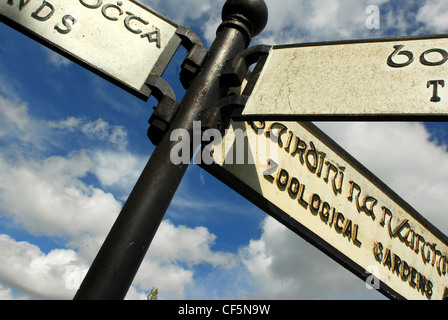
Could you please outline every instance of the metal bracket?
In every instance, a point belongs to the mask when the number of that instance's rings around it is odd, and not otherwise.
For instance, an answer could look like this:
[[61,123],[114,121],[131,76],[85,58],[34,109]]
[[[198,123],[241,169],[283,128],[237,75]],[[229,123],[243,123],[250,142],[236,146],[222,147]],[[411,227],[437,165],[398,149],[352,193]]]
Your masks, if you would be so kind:
[[[258,45],[247,49],[242,52],[226,65],[221,76],[221,80],[224,86],[231,87],[241,87],[246,79],[248,82],[244,89],[244,95],[250,95],[251,91],[247,93],[247,85],[251,85],[252,89],[258,79],[259,75],[263,68],[268,55],[272,48],[272,46],[264,45]],[[248,69],[255,64],[253,72]]]
[[189,51],[181,67],[180,77],[180,81],[185,89],[187,89],[190,87],[191,83],[199,73],[203,66],[208,55],[208,50],[205,49],[203,43],[199,37],[194,32],[189,29],[183,27],[179,27],[177,31],[178,36],[182,39],[182,45]]
[[[238,116],[242,113],[263,68],[270,51],[272,47],[265,45],[259,45],[247,49],[242,52],[233,60],[228,62],[220,76],[220,80],[223,87],[229,88],[229,95],[221,99],[216,106],[210,109],[201,117],[203,127],[214,128],[224,130],[229,124],[231,119]],[[256,65],[253,70],[248,70],[252,65]]]
[[235,111],[240,112],[243,110],[249,97],[244,95],[230,95],[220,100],[216,106],[207,110],[201,117],[201,124],[203,129],[207,128],[211,128],[218,129],[222,131],[229,126],[228,125]]
[[154,145],[158,145],[162,139],[164,135],[169,129],[172,122],[178,110],[179,106],[174,92],[170,85],[163,79],[152,74],[148,79],[145,84],[152,91],[152,95],[158,100],[159,104],[154,109],[154,111],[148,122],[149,122],[150,126],[147,132],[148,137]]
[[[158,145],[161,141],[166,132],[170,129],[171,124],[178,111],[179,105],[177,101],[176,96],[171,86],[164,80],[155,74],[151,74],[148,78],[145,84],[151,91],[151,93],[159,102],[148,122],[150,126],[147,133],[149,139],[154,145]],[[181,67],[182,69],[180,76],[180,80],[183,86],[187,89],[192,81],[199,73],[206,59],[208,52],[203,46],[202,41],[194,32],[187,28],[179,26],[176,33],[180,39],[181,44],[189,51]]]

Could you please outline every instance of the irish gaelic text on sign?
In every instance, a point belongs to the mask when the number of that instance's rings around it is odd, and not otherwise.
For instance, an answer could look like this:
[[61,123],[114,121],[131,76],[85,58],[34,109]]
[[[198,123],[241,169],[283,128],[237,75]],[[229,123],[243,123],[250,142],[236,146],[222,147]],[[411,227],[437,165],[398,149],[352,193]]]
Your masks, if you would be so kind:
[[147,98],[149,94],[144,84],[151,72],[157,67],[163,72],[167,65],[160,66],[159,58],[163,55],[173,55],[177,48],[169,47],[170,40],[174,37],[177,26],[145,6],[133,0],[121,0],[117,1],[101,0],[1,0],[0,5],[0,16],[1,20],[27,34],[51,48],[80,63],[142,98]]
[[[311,123],[283,122],[257,122],[234,122],[220,143],[212,148],[213,157],[217,165],[205,168],[211,173],[313,244],[345,266],[360,277],[373,283],[378,279],[378,289],[388,296],[395,298],[440,300],[446,296],[448,285],[448,242],[446,237],[373,175]],[[240,157],[244,149],[245,157]]]
[[350,116],[448,116],[448,35],[437,36],[416,38],[403,38],[363,41],[353,41],[285,46],[277,46],[272,48],[262,72],[250,97],[243,114],[257,120],[262,116],[267,119],[275,116],[283,120],[304,120],[303,115],[309,118]]

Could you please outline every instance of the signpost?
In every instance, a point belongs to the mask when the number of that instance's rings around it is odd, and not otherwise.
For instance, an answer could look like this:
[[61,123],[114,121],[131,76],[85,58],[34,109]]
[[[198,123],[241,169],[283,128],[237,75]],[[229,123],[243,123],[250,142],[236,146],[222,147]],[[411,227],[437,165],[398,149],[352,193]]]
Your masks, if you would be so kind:
[[203,167],[209,172],[334,259],[390,298],[437,300],[445,298],[448,291],[448,238],[433,226],[383,183],[321,131],[311,123],[262,121],[249,122],[233,122],[220,143],[209,148],[216,164]]
[[180,45],[180,39],[176,36],[177,25],[137,1],[132,0],[108,2],[101,0],[2,0],[0,4],[0,20],[15,28],[43,44],[121,87],[142,99],[148,99],[152,92],[144,85],[151,73],[161,76],[172,57]]
[[244,119],[279,119],[293,121],[324,119],[355,119],[392,118],[406,119],[439,118],[448,116],[448,35],[396,38],[369,40],[306,44],[272,47],[260,76],[242,114]]

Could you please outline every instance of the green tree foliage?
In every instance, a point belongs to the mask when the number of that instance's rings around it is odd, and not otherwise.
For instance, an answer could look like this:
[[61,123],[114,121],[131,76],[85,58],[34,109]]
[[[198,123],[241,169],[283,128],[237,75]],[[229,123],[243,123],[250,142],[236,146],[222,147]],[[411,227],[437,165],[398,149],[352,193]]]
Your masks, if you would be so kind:
[[149,295],[148,293],[145,300],[158,300],[158,295],[159,291],[158,288],[155,288],[153,287],[150,292]]

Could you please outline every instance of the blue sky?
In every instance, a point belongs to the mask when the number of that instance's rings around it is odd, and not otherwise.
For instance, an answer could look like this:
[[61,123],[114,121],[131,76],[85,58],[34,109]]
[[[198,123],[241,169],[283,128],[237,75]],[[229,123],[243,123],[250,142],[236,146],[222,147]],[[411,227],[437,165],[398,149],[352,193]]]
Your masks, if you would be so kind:
[[[147,123],[156,100],[144,102],[4,25],[0,25],[0,212],[0,299],[71,299],[154,148],[146,137]],[[189,169],[174,199],[128,294],[127,299],[141,299],[155,286],[161,299],[383,299],[382,295],[367,289],[363,282],[268,216],[249,202],[193,164]],[[448,185],[448,126],[444,123],[318,123],[321,128],[442,231],[448,235],[447,197]],[[444,1],[268,0],[270,23],[253,44],[277,44],[446,33],[448,26],[448,7]],[[195,31],[209,48],[219,22],[223,1],[199,0],[143,1],[172,20]],[[185,53],[181,50],[163,76],[174,88],[179,99],[184,92],[178,82],[178,75]],[[369,30],[365,25],[367,5],[378,5],[381,11],[381,29]]]

